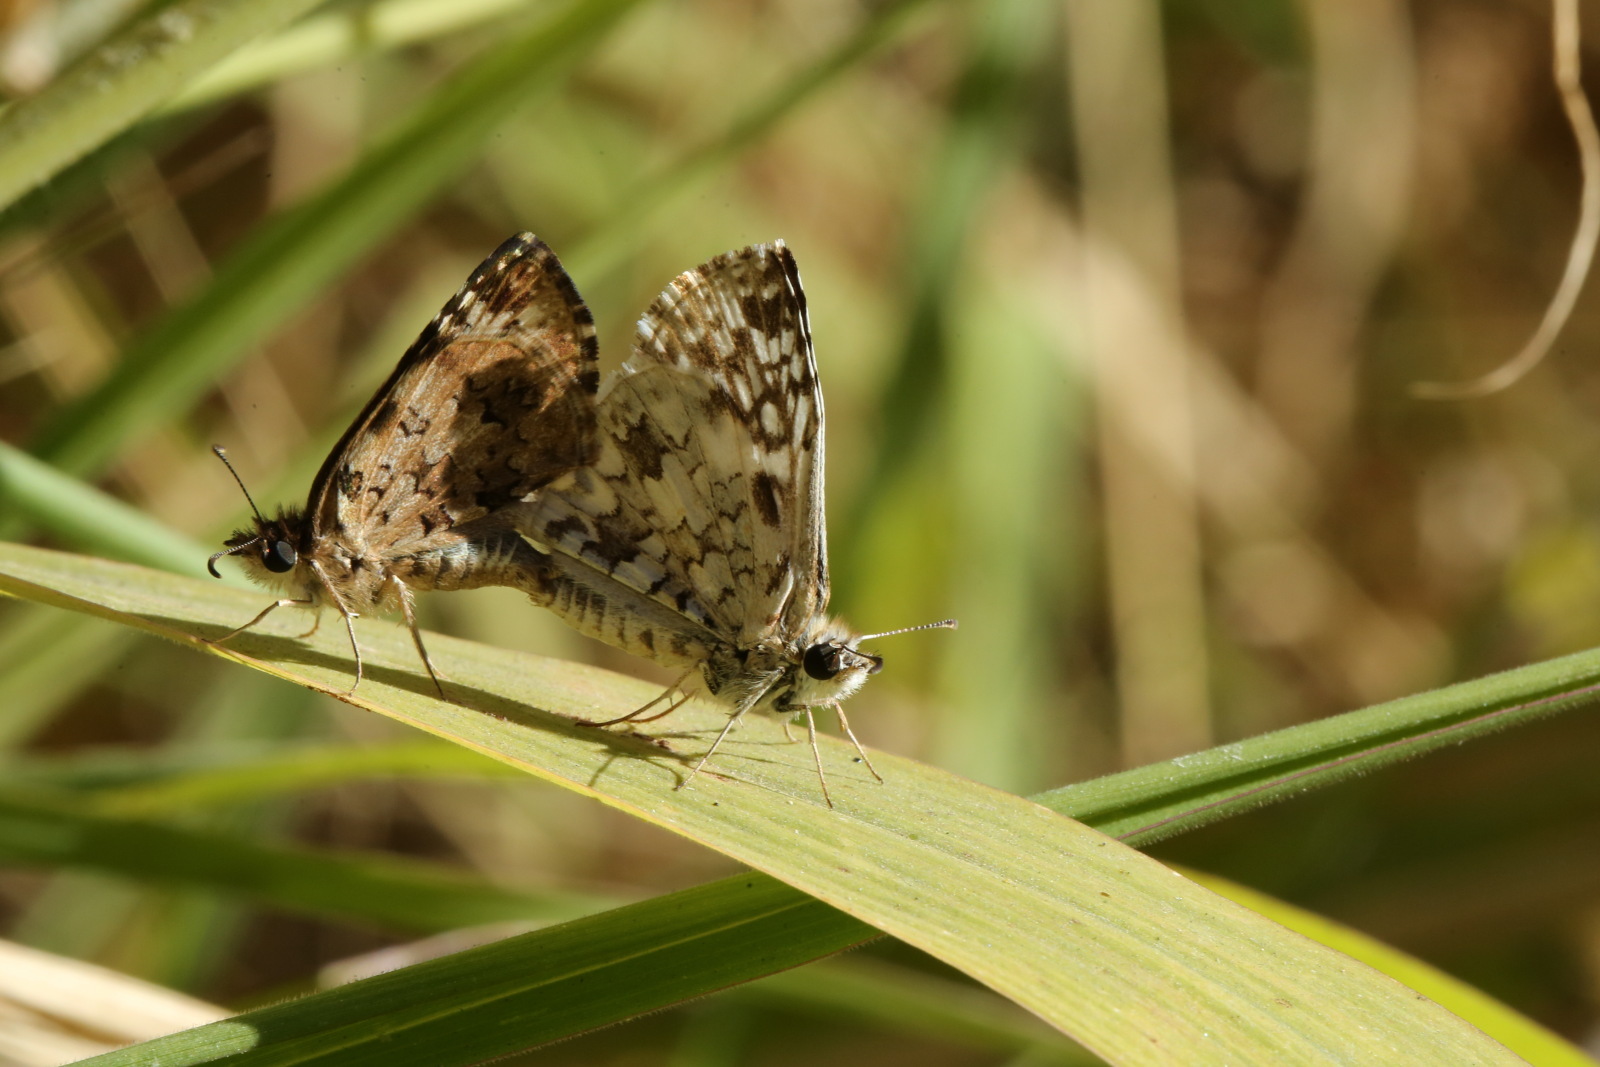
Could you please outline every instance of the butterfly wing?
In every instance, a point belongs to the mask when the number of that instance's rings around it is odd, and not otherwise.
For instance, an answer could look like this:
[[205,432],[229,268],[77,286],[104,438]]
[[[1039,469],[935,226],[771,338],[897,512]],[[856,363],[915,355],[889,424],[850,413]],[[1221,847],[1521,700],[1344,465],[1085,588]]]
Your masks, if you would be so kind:
[[342,538],[356,554],[386,558],[412,551],[440,533],[506,506],[592,458],[593,402],[598,380],[593,318],[551,249],[529,232],[510,238],[482,263],[421,334],[329,455],[313,484],[308,504],[308,548],[330,534]]
[[[598,404],[596,461],[560,479],[532,499],[519,525],[547,550],[569,560],[564,580],[592,586],[614,602],[620,585],[630,599],[669,609],[685,627],[744,649],[774,635],[789,639],[826,608],[828,585],[822,506],[823,416],[804,297],[792,255],[780,242],[729,252],[677,277],[639,321],[633,361],[607,380]],[[581,628],[635,651],[642,649],[592,624]]]

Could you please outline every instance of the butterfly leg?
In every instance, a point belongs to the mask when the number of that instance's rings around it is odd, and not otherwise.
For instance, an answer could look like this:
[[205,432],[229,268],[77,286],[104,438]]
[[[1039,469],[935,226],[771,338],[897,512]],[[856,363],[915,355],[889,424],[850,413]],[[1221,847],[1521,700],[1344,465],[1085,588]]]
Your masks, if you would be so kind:
[[[622,716],[604,721],[578,720],[577,725],[592,727],[602,727],[630,721],[644,723],[656,721],[674,712],[690,699],[691,694],[684,692],[680,688],[685,680],[694,672],[695,668],[691,667],[682,674],[661,693],[646,704]],[[671,696],[675,691],[682,694],[680,699],[670,703],[666,710],[651,716],[641,718],[644,712]]]
[[733,713],[708,750],[694,766],[687,777],[674,788],[680,790],[687,786],[706,764],[727,735],[742,716],[747,707],[741,707]]
[[[322,617],[320,606],[314,613],[312,627],[300,635],[296,635],[298,640],[305,640],[316,634],[320,628]],[[294,601],[290,603],[312,604],[311,600],[304,601]]]
[[412,590],[392,575],[389,580],[395,586],[403,617],[412,637],[417,651],[435,687],[440,699],[445,699],[445,694],[439,677],[426,650],[415,616]]
[[359,644],[357,641],[354,629],[354,622],[355,614],[347,611],[339,606],[346,625],[355,660],[355,679],[350,689],[346,691],[346,695],[353,694],[358,687],[363,678],[363,661]]
[[225,643],[243,632],[252,628],[258,624],[278,607],[294,605],[308,605],[314,602],[310,599],[301,600],[293,599],[279,599],[264,609],[248,622],[224,635],[211,641],[212,645],[220,645]]
[[831,809],[833,805],[828,790],[821,757],[816,738],[816,729],[812,707],[808,706],[804,709],[807,722],[808,738],[813,751],[815,765],[825,803]]
[[[885,782],[883,778],[875,769],[861,744],[854,734],[849,724],[841,703],[834,701],[831,705],[837,716],[842,729],[851,741],[862,760],[873,775],[880,783]],[[811,713],[808,708],[808,718]]]
[[793,735],[791,731],[792,719],[792,715],[786,715],[780,720],[786,742],[793,743],[797,740]]
[[364,676],[361,650],[354,629],[354,619],[358,614],[349,610],[336,592],[320,564],[315,560],[311,560],[310,565],[313,573],[320,583],[329,600],[341,614],[345,622],[355,661],[355,681],[345,695],[353,694],[358,687]]

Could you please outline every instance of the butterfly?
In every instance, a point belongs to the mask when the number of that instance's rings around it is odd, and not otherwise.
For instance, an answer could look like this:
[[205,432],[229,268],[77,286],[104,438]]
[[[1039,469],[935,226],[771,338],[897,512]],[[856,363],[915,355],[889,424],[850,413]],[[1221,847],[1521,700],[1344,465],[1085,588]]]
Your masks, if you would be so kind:
[[[536,601],[588,636],[682,671],[676,682],[651,704],[601,724],[661,719],[701,690],[732,709],[728,722],[679,788],[693,779],[741,717],[757,707],[786,715],[804,713],[825,801],[832,806],[815,737],[814,707],[831,707],[866,765],[878,779],[840,704],[883,666],[881,657],[859,649],[862,642],[885,634],[862,635],[827,614],[829,583],[823,504],[824,413],[804,295],[794,257],[780,241],[728,252],[678,276],[652,304],[637,325],[633,359],[606,379],[596,400],[595,457],[530,495],[514,523],[545,560],[539,580],[524,583]],[[642,714],[665,699],[667,709],[645,719]]]
[[598,349],[592,317],[554,253],[530,232],[511,237],[483,262],[425,329],[334,447],[313,482],[306,505],[265,518],[245,491],[255,522],[233,534],[207,564],[214,577],[218,558],[238,555],[251,579],[287,594],[217,642],[221,643],[256,625],[280,606],[334,607],[344,619],[355,658],[355,686],[364,674],[353,619],[373,609],[400,610],[428,673],[441,697],[443,690],[416,625],[412,593],[515,583],[538,566],[531,549],[508,523],[506,509],[566,471],[592,460]]

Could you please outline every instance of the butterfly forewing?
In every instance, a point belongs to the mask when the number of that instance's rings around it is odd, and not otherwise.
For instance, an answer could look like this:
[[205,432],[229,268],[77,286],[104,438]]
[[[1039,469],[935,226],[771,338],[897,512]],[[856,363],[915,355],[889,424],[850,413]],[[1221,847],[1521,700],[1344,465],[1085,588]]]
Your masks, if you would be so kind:
[[592,400],[597,380],[595,334],[591,315],[551,250],[530,233],[510,238],[482,264],[427,327],[328,458],[313,485],[307,511],[314,518],[309,533],[314,541],[338,533],[384,554],[426,544],[434,535],[496,511],[589,459],[592,443]]

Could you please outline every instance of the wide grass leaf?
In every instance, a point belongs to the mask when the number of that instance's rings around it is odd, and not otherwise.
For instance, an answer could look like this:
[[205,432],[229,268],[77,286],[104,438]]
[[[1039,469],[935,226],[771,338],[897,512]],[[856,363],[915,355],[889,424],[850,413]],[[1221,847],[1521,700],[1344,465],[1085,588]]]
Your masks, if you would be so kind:
[[585,730],[573,721],[626,710],[656,695],[651,686],[594,669],[432,636],[429,647],[445,676],[451,703],[433,698],[403,631],[366,619],[359,630],[369,665],[366,682],[350,695],[351,664],[338,626],[301,641],[302,618],[275,619],[220,650],[206,642],[260,610],[261,596],[111,562],[0,545],[0,591],[114,619],[326,692],[478,750],[717,849],[951,964],[1033,1011],[1114,1063],[1319,1063],[1323,1062],[1512,1063],[1515,1057],[1455,1016],[1363,964],[1324,948],[1206,890],[1113,839],[1022,798],[989,789],[911,761],[881,756],[886,785],[874,782],[839,743],[825,744],[837,808],[824,808],[805,746],[784,744],[776,724],[762,720],[745,727],[689,789],[675,789],[725,715],[714,707],[690,706],[652,736]]

